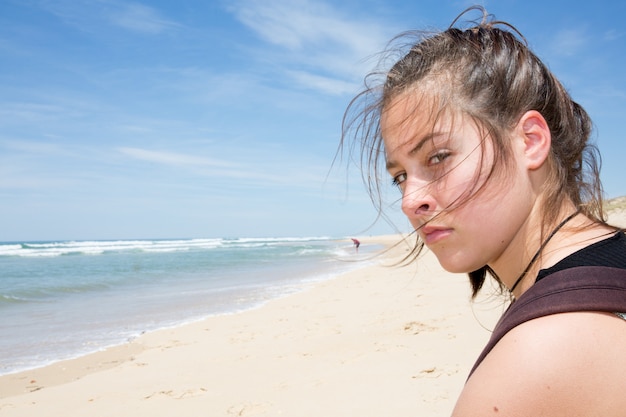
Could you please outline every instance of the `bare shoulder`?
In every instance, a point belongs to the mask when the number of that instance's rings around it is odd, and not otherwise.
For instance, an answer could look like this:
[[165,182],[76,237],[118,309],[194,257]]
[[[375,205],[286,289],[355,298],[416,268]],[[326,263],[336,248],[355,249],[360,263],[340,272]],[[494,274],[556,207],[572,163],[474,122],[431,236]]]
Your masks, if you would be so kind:
[[626,408],[626,352],[626,321],[612,314],[595,312],[576,312],[552,315],[532,320],[513,329],[497,344],[468,381],[460,397],[454,412],[453,417],[463,417],[493,415],[503,416],[544,416],[557,417],[596,416],[611,417],[623,416]]

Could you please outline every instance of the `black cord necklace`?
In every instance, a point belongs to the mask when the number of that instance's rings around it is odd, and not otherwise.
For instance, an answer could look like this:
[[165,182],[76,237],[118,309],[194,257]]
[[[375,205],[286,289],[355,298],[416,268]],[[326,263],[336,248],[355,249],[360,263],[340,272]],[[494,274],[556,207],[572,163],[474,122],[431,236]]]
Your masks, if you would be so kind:
[[514,290],[526,275],[532,266],[539,256],[542,251],[548,243],[564,225],[576,216],[579,212],[578,210],[566,218],[558,225],[554,229],[541,245],[528,264],[525,269],[517,279],[514,284],[509,291],[511,294]]

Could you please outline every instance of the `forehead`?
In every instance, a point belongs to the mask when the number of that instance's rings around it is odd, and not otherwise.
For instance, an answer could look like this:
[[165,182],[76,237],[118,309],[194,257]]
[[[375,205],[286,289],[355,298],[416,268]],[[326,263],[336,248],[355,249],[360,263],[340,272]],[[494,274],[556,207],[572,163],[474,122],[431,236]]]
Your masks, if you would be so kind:
[[429,116],[431,115],[433,106],[432,100],[427,100],[423,95],[414,93],[407,92],[395,97],[391,99],[384,105],[381,115],[381,132],[384,138],[390,136],[395,136],[401,131],[417,128],[428,124],[432,127],[433,123],[428,121],[435,118]]
[[432,137],[437,133],[442,133],[451,131],[454,118],[449,110],[440,108],[438,101],[426,95],[413,92],[406,92],[390,100],[382,110],[380,121],[381,135],[387,152],[393,149],[428,136]]

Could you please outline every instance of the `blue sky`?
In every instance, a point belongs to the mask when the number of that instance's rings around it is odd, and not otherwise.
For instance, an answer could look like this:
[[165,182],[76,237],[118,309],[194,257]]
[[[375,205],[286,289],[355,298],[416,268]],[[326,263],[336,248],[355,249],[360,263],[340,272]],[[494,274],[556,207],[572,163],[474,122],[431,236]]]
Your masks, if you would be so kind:
[[[0,11],[0,241],[22,240],[272,236],[341,236],[393,232],[384,221],[366,230],[376,217],[355,168],[346,171],[346,164],[330,170],[339,139],[343,111],[376,61],[370,58],[393,36],[407,29],[445,28],[458,13],[474,2],[421,0],[417,1],[213,0],[141,1],[103,0],[1,0]],[[626,30],[621,19],[626,13],[624,2],[601,0],[590,3],[564,1],[502,0],[481,2],[498,18],[513,23],[595,120],[597,142],[603,154],[603,178],[609,198],[626,194],[623,163],[626,144],[621,123],[626,115]],[[399,214],[395,216],[400,228],[407,227]]]

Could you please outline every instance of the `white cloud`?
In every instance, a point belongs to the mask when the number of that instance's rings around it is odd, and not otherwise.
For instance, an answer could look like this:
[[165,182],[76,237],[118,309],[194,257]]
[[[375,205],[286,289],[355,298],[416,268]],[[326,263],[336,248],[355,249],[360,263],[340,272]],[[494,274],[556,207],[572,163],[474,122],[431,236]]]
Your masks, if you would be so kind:
[[624,33],[623,31],[619,31],[615,29],[610,29],[604,33],[604,40],[609,41],[616,41],[624,37]]
[[241,163],[237,163],[206,157],[167,151],[157,151],[145,149],[128,147],[121,147],[116,150],[122,154],[138,160],[183,169],[198,177],[211,178],[222,178],[237,179],[237,183],[232,183],[230,187],[267,186],[291,186],[297,183],[300,189],[311,188],[319,190],[322,185],[322,180],[328,168],[314,163],[304,164],[300,160],[290,161],[288,155],[276,155],[272,157],[256,152],[252,154],[240,154]]
[[348,84],[356,81],[360,81],[369,68],[364,68],[364,60],[382,50],[389,39],[395,32],[392,25],[384,25],[382,21],[360,20],[342,13],[330,4],[319,1],[301,0],[270,0],[261,2],[254,0],[239,0],[230,10],[238,20],[255,32],[262,40],[278,48],[270,52],[263,51],[262,58],[266,58],[270,53],[274,60],[281,60],[280,66],[292,72],[307,73],[318,73],[308,75],[309,85],[318,87],[321,92],[336,94],[336,90],[330,89],[329,84],[339,86],[341,91],[354,91]]
[[0,139],[0,148],[5,148],[6,151],[13,151],[30,154],[41,154],[45,155],[63,153],[63,152],[57,144],[38,141],[10,140]]
[[228,162],[210,158],[178,153],[158,151],[127,147],[121,147],[117,150],[125,155],[129,156],[133,158],[145,161],[157,163],[166,165],[184,167],[208,167],[231,168],[235,167],[235,165]]
[[90,1],[60,0],[52,1],[40,0],[39,6],[69,24],[87,32],[94,32],[96,28],[103,25],[112,25],[136,32],[147,34],[158,34],[165,30],[179,25],[172,21],[163,18],[157,10],[139,3],[114,0],[108,1]]
[[305,87],[321,91],[332,95],[355,94],[359,86],[358,84],[337,79],[323,76],[301,71],[291,71],[287,73],[299,84]]
[[556,54],[564,56],[572,56],[577,54],[587,45],[588,41],[583,29],[565,29],[567,30],[562,30],[557,33],[552,43],[552,48]]
[[37,103],[24,101],[20,102],[0,102],[0,125],[13,124],[17,122],[34,123],[38,123],[66,117],[68,113],[73,115],[71,109],[58,103],[46,102]]
[[147,6],[136,3],[131,3],[127,4],[117,4],[115,8],[108,14],[110,22],[118,26],[134,31],[149,34],[158,34],[166,29],[178,25],[163,18],[162,18],[156,10]]
[[356,53],[366,53],[371,50],[372,41],[380,45],[382,39],[387,39],[379,25],[373,22],[363,22],[351,20],[323,2],[314,2],[306,0],[273,0],[261,2],[244,0],[240,2],[233,11],[238,19],[257,33],[268,42],[292,49],[302,49],[310,45],[341,45]]

